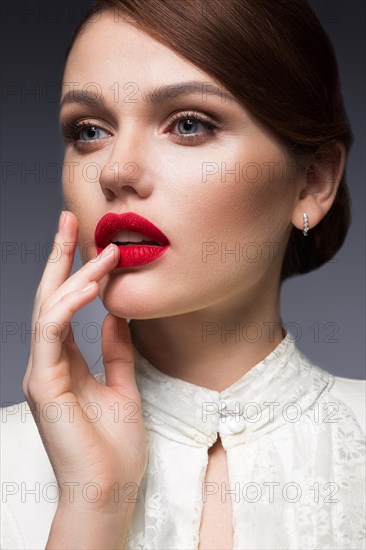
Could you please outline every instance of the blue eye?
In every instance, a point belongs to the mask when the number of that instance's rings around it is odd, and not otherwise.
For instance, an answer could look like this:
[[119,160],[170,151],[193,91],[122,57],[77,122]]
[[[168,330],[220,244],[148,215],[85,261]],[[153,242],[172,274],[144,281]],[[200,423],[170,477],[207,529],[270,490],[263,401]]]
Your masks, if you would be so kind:
[[83,128],[82,128],[80,132],[80,139],[87,141],[97,139],[101,137],[97,134],[101,132],[101,129],[100,129],[95,126],[87,126]]
[[[173,115],[168,121],[169,128],[177,128],[178,132],[171,132],[174,136],[174,140],[180,143],[195,143],[209,138],[214,135],[216,129],[218,129],[219,125],[206,115],[194,112],[181,112]],[[200,125],[204,130],[199,130]]]
[[181,120],[178,124],[178,126],[182,132],[182,134],[190,134],[190,130],[191,132],[193,129],[193,134],[197,134],[197,127],[199,123],[200,122],[194,119],[187,119],[189,118]]
[[[64,138],[67,143],[78,143],[81,145],[85,145],[90,144],[97,140],[101,139],[104,137],[109,137],[110,135],[107,131],[100,128],[96,125],[91,124],[87,122],[82,122],[76,123],[72,122],[64,125],[63,130]],[[102,136],[104,132],[105,136]]]

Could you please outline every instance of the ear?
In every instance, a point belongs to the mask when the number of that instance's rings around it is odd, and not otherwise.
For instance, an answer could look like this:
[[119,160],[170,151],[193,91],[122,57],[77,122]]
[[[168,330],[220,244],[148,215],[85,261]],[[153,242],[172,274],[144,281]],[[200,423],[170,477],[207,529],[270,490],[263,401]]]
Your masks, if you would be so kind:
[[303,229],[303,215],[305,211],[308,216],[309,222],[309,231],[317,225],[325,216],[330,209],[334,201],[344,171],[346,158],[346,153],[344,144],[337,142],[333,142],[320,148],[306,170],[306,176],[304,185],[300,188],[293,212],[292,218],[292,222],[294,226],[301,230]]

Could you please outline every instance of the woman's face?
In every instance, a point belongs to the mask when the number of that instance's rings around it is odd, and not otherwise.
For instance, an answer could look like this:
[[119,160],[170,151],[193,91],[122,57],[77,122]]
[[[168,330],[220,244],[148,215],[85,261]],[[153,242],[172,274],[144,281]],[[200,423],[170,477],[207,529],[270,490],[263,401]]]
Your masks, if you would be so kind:
[[[98,20],[89,24],[73,46],[64,73],[62,100],[68,92],[88,92],[103,98],[103,103],[80,103],[76,95],[61,107],[61,126],[83,122],[90,127],[78,127],[74,141],[66,139],[63,178],[63,189],[66,207],[76,215],[79,223],[79,250],[84,263],[97,256],[94,234],[97,223],[107,212],[118,213],[133,212],[148,219],[168,237],[171,246],[154,262],[142,266],[115,269],[101,280],[99,294],[107,310],[122,317],[141,319],[164,317],[201,310],[212,311],[217,308],[231,305],[245,307],[278,290],[283,251],[291,228],[291,218],[298,194],[300,179],[295,180],[282,147],[219,83],[160,43],[121,19],[115,22],[113,12],[103,12]],[[193,81],[198,83],[197,92],[171,93],[159,98],[156,91]],[[219,91],[219,95],[209,94],[213,90]]]

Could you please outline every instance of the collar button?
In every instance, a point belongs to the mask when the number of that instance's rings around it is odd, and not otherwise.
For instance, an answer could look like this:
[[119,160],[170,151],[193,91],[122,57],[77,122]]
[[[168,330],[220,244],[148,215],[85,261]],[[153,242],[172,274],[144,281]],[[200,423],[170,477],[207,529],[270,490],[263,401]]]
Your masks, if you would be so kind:
[[230,418],[221,418],[219,422],[219,432],[226,435],[230,435],[240,433],[245,429],[245,421],[243,417],[238,415],[236,415]]

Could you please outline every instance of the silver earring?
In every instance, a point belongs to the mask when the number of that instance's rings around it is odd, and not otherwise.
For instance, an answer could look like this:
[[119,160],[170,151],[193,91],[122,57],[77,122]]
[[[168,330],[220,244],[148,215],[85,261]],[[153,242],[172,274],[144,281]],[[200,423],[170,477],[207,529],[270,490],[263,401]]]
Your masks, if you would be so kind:
[[304,211],[303,218],[304,227],[303,230],[303,235],[306,236],[309,230],[309,220],[307,215]]

